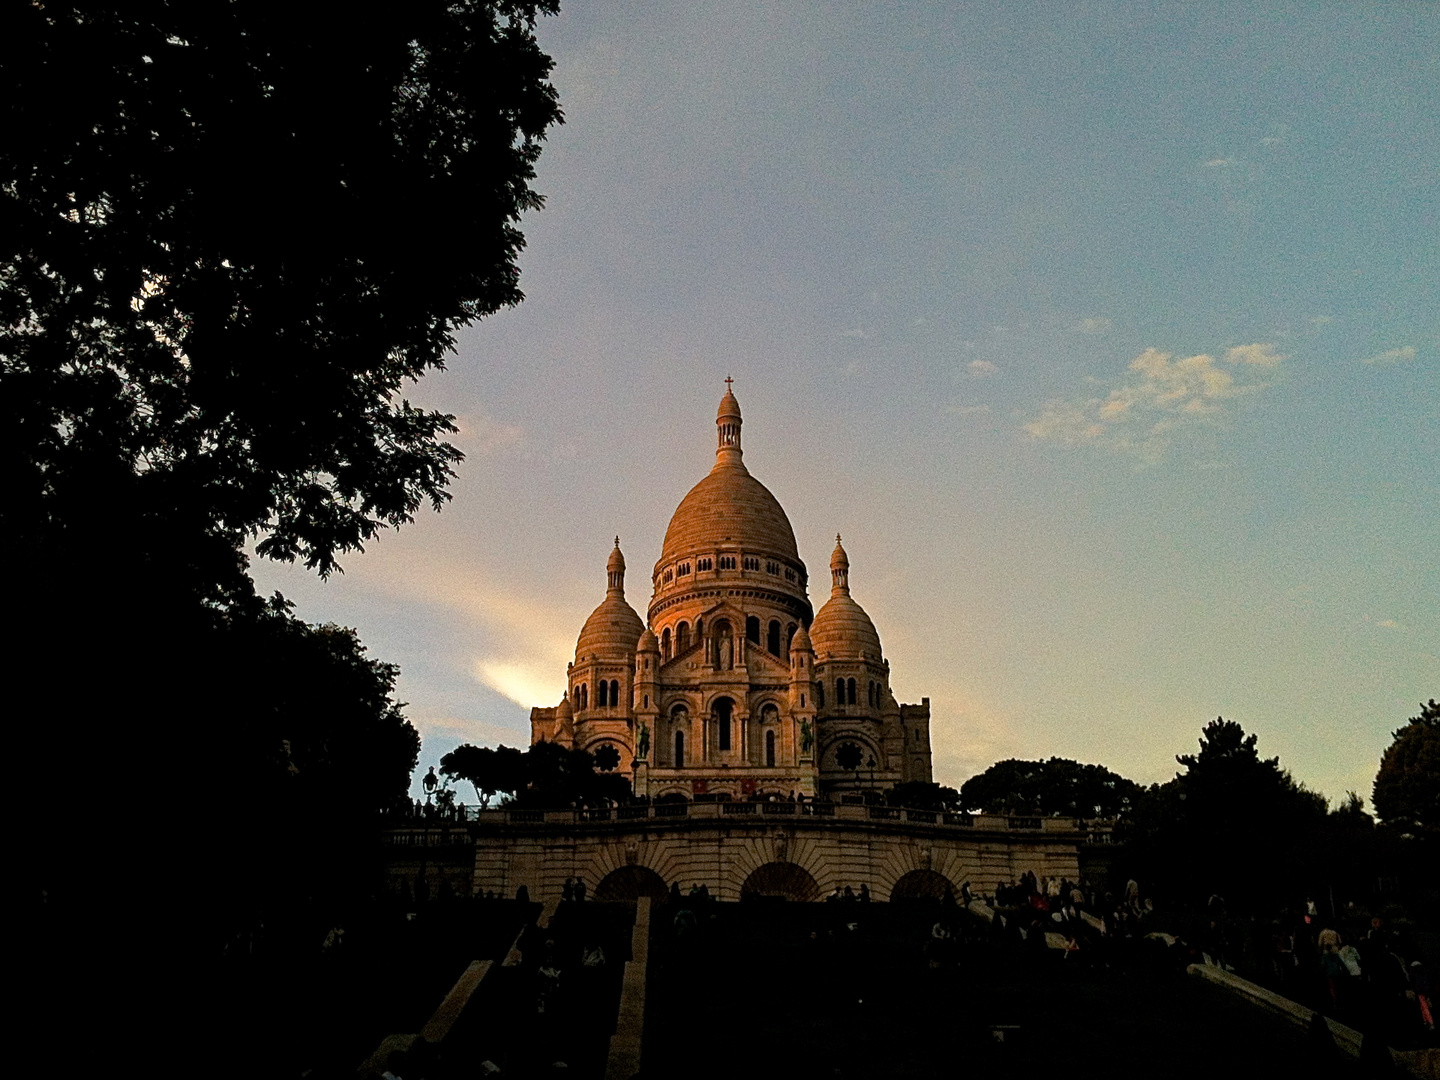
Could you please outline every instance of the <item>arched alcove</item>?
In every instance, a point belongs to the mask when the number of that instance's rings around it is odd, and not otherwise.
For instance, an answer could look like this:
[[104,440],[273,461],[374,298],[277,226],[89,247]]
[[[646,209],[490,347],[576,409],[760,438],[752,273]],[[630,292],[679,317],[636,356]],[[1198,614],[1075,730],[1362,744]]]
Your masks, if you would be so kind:
[[664,902],[667,897],[667,886],[658,873],[646,867],[635,865],[627,865],[618,868],[606,875],[596,887],[593,896],[594,901],[623,902],[632,902],[643,896],[648,896],[655,902]]
[[812,902],[820,899],[820,890],[814,878],[804,869],[792,863],[769,862],[760,866],[747,877],[741,886],[740,895],[742,900],[769,898],[791,900],[801,902]]
[[891,901],[904,900],[942,900],[948,895],[953,896],[956,890],[950,881],[943,875],[933,870],[925,869],[917,869],[906,873],[897,880],[891,891],[890,897]]

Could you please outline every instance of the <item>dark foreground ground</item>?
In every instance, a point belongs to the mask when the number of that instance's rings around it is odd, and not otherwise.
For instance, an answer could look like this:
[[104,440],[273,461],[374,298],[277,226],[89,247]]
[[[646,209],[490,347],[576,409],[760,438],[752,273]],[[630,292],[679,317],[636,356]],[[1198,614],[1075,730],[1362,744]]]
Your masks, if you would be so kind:
[[[653,907],[644,1035],[643,1077],[920,1078],[1043,1076],[1131,1078],[1303,1076],[1308,1080],[1373,1074],[1329,1045],[1185,973],[1175,959],[1139,946],[1106,958],[1063,955],[998,935],[977,917],[937,904],[755,904],[695,903],[693,919],[666,903]],[[386,1034],[418,1031],[472,959],[496,962],[438,1059],[411,1063],[402,1080],[479,1076],[482,1061],[497,1062],[506,1076],[602,1077],[635,915],[634,904],[562,904],[549,929],[520,936],[525,961],[509,968],[499,964],[540,906],[507,901],[455,901],[408,916],[399,910],[352,919],[341,946],[321,949],[326,926],[269,926],[260,939],[170,985],[148,988],[143,970],[98,958],[92,969],[43,963],[28,986],[27,1028],[61,1065],[83,1049],[123,1070],[158,1076],[179,1056],[192,1076],[350,1079]],[[581,951],[598,944],[606,964],[583,968]],[[548,996],[538,969],[546,963],[561,973]],[[951,944],[931,940],[937,921],[953,927]],[[104,1025],[105,1016],[127,1017],[119,1032]]]
[[766,906],[715,905],[696,942],[671,937],[655,955],[654,1004],[647,1017],[645,1076],[728,1077],[752,1074],[789,1077],[931,1077],[1041,1075],[1141,1077],[1356,1076],[1357,1065],[1299,1030],[1177,970],[1164,956],[1137,951],[1109,966],[994,938],[983,923],[959,913],[954,946],[931,946],[931,927],[944,918],[941,908],[879,905]]

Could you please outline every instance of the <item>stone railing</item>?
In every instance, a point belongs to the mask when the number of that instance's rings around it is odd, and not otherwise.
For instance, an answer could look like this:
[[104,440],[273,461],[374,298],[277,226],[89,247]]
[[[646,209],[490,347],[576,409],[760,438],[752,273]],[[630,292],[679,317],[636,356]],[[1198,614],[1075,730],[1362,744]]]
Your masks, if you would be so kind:
[[628,822],[685,819],[691,820],[749,818],[821,818],[881,824],[889,822],[932,827],[1009,832],[1086,833],[1086,825],[1069,818],[980,815],[889,806],[808,801],[794,802],[786,801],[767,802],[729,801],[699,802],[671,802],[622,806],[610,808],[520,809],[504,808],[472,812],[470,820],[479,826],[596,823],[614,823],[621,826]]

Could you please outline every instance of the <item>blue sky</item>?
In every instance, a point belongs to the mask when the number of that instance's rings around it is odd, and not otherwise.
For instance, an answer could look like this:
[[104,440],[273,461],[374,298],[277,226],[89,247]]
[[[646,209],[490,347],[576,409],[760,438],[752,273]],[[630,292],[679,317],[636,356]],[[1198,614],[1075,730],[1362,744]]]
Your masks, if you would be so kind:
[[1440,690],[1440,136],[1440,7],[1424,4],[575,4],[541,26],[568,122],[552,134],[538,169],[547,208],[525,220],[524,304],[464,331],[448,371],[415,387],[414,400],[458,415],[466,454],[449,507],[377,542],[327,583],[294,568],[256,564],[261,589],[281,589],[307,619],[353,625],[376,656],[402,664],[400,695],[425,739],[421,771],[459,741],[525,743],[529,705],[557,702],[582,620],[604,595],[604,559],[617,532],[630,565],[629,600],[642,614],[668,516],[712,461],[714,408],[729,374],[745,414],[746,463],[787,509],[813,578],[821,582],[835,532],[845,534],[855,596],[877,622],[900,700],[932,699],[936,779],[956,785],[1000,758],[1066,756],[1104,764],[1144,783],[1168,778],[1216,714],[1239,722],[1302,781],[1334,798],[1368,788],[1391,731]]

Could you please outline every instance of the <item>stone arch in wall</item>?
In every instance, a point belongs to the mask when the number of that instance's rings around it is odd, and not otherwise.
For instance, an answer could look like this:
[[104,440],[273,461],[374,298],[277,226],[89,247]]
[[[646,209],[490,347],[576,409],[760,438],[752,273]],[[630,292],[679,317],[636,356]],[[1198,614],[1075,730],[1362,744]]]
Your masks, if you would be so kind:
[[593,896],[594,901],[611,902],[632,902],[643,896],[648,896],[655,902],[664,902],[667,897],[667,886],[658,873],[647,867],[636,865],[624,865],[610,872],[596,886]]
[[768,899],[782,899],[800,902],[812,902],[820,899],[820,889],[813,876],[799,865],[787,862],[767,862],[758,867],[747,876],[740,888],[741,900]]
[[890,900],[943,900],[947,895],[954,896],[957,891],[951,882],[943,875],[931,869],[916,869],[903,874],[895,883],[891,890]]

